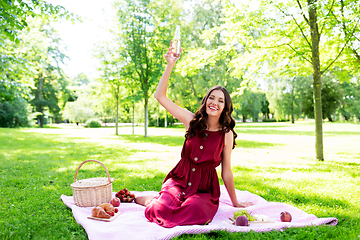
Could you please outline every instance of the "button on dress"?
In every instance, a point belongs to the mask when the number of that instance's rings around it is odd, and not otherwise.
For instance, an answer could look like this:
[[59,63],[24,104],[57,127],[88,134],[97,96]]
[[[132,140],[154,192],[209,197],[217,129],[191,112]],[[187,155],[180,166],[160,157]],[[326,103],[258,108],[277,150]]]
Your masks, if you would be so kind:
[[203,225],[211,222],[218,209],[220,193],[219,181],[216,168],[221,163],[225,132],[223,130],[214,132],[210,131],[205,131],[205,136],[200,136],[199,132],[193,137],[185,140],[181,155],[181,159],[175,167],[169,172],[165,178],[159,195],[153,199],[145,209],[145,216],[150,222],[154,222],[161,226],[169,228],[180,225]]

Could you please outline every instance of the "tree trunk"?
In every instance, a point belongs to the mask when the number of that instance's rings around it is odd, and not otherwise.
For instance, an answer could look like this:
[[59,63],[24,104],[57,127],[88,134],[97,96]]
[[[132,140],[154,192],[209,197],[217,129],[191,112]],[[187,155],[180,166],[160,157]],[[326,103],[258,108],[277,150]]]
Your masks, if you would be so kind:
[[294,105],[292,100],[291,105],[291,123],[294,124],[295,123],[294,112],[294,108],[293,104]]
[[39,113],[40,111],[41,115],[39,115],[39,124],[40,128],[43,128],[43,121],[44,117],[43,113],[42,102],[41,104],[42,96],[41,97],[42,90],[43,78],[42,75],[39,79],[39,96],[38,94],[39,102]]
[[201,103],[200,99],[198,99],[196,91],[194,87],[194,85],[191,77],[187,78],[189,79],[191,89],[193,93],[198,104],[201,105]]
[[133,104],[132,108],[133,112],[132,110],[132,134],[134,134],[134,114],[135,110],[134,112],[135,105],[133,101],[133,103],[132,106]]
[[312,54],[313,78],[313,85],[314,105],[315,127],[316,140],[315,144],[316,152],[316,159],[322,161],[324,160],[323,149],[323,140],[322,117],[322,112],[321,89],[321,79],[320,62],[319,49],[320,35],[318,30],[317,17],[317,11],[316,0],[308,0],[309,14],[309,23],[311,32]]
[[116,116],[115,123],[116,133],[114,134],[118,135],[118,130],[119,114],[119,85],[116,90],[117,91],[116,94]]
[[295,123],[294,108],[294,84],[292,81],[291,97],[290,109],[291,113],[291,123],[293,124]]
[[144,94],[145,95],[144,102],[144,111],[145,115],[144,130],[144,137],[148,137],[148,99],[146,95]]

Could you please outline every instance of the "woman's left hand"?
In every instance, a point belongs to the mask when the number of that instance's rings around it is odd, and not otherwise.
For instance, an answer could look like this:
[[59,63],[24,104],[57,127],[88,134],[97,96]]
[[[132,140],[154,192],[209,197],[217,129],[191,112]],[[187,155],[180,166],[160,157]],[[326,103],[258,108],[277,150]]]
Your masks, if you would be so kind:
[[233,206],[236,207],[241,208],[245,208],[251,206],[253,206],[255,204],[251,202],[240,202],[242,203],[238,203],[237,206]]

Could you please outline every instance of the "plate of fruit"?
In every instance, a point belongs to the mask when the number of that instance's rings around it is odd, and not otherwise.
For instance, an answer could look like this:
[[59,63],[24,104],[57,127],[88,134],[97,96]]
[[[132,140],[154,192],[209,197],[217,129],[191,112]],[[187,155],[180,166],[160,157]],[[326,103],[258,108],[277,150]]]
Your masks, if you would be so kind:
[[120,199],[121,202],[131,202],[135,199],[135,195],[128,190],[129,189],[123,188],[125,189],[122,189],[115,194],[116,197]]
[[275,223],[269,217],[265,215],[257,214],[252,215],[248,213],[246,209],[242,209],[235,212],[234,213],[234,217],[230,217],[229,220],[231,220],[231,223],[237,226],[250,226],[251,223]]

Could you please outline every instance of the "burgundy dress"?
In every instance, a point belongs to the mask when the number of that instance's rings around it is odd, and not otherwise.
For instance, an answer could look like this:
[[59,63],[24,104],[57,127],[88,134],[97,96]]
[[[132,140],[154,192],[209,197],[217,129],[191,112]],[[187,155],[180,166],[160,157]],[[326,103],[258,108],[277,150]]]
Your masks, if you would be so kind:
[[153,199],[145,209],[145,216],[150,222],[154,222],[161,226],[169,228],[180,225],[206,224],[211,222],[218,208],[219,204],[220,190],[218,176],[215,168],[220,165],[224,143],[224,138],[225,132],[221,130],[215,132],[205,131],[205,137],[197,135],[189,139],[185,140],[181,155],[181,159],[175,167],[169,172],[164,181],[159,196]]

